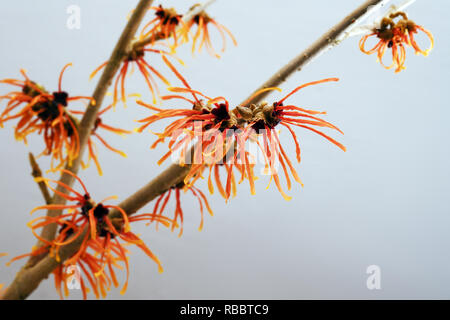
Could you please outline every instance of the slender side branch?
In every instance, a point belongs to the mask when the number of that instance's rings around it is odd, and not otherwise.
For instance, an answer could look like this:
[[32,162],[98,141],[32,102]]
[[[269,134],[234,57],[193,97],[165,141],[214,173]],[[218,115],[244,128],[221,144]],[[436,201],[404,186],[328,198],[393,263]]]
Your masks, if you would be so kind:
[[[37,178],[41,178],[42,176],[42,172],[33,154],[30,151],[29,155],[29,159],[32,170],[31,176],[32,175],[35,179]],[[48,189],[47,185],[42,181],[41,181],[37,183],[40,190],[47,205],[52,203],[52,198]]]

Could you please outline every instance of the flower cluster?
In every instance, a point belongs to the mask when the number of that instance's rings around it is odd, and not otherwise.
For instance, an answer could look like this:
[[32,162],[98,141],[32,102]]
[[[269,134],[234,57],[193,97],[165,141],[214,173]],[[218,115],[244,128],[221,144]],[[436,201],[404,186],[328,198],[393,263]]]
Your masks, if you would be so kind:
[[[69,103],[80,100],[86,100],[95,105],[95,101],[91,97],[83,96],[71,96],[61,88],[62,79],[64,72],[71,64],[65,65],[60,74],[58,84],[58,90],[51,94],[46,91],[44,87],[29,79],[25,71],[21,70],[24,80],[12,79],[5,79],[0,82],[17,87],[19,91],[12,91],[0,97],[0,101],[7,100],[6,106],[0,115],[0,128],[7,122],[17,120],[14,133],[17,140],[23,141],[27,144],[29,135],[35,133],[43,136],[45,148],[40,155],[46,155],[51,157],[51,169],[55,170],[61,168],[65,165],[71,166],[74,159],[78,158],[80,147],[78,126],[80,121],[76,116],[85,114],[80,111],[69,109]],[[102,115],[113,107],[110,105],[99,113],[88,143],[88,163],[92,159],[97,166],[99,174],[102,174],[95,145],[92,138],[96,138],[108,149],[122,156],[126,156],[123,152],[112,147],[98,133],[99,128],[121,135],[131,133],[130,131],[110,126],[102,121]]]
[[15,136],[17,140],[21,140],[27,143],[27,137],[32,133],[36,132],[43,135],[45,145],[45,149],[41,154],[51,156],[53,168],[53,161],[57,162],[56,169],[62,166],[66,163],[70,163],[78,156],[79,150],[79,140],[77,128],[77,120],[67,111],[67,107],[70,102],[83,99],[91,99],[90,97],[78,96],[69,96],[69,94],[61,89],[62,76],[67,67],[71,65],[69,62],[62,70],[59,77],[58,86],[58,90],[50,94],[40,85],[29,79],[24,70],[20,70],[25,80],[9,79],[0,80],[0,83],[8,84],[19,88],[21,91],[13,91],[8,93],[0,98],[8,101],[6,107],[0,115],[0,127],[7,121],[18,120],[15,130]]
[[161,4],[157,7],[152,7],[148,10],[154,12],[154,18],[144,25],[141,31],[140,36],[141,39],[149,39],[152,45],[158,40],[163,39],[167,39],[173,36],[173,46],[174,50],[178,45],[177,34],[177,28],[180,24],[184,24],[182,19],[182,15],[177,13],[174,8],[164,8]]
[[[55,217],[41,216],[31,220],[28,224],[34,234],[44,245],[26,254],[13,258],[9,263],[25,257],[34,256],[47,252],[58,261],[60,261],[60,248],[73,242],[77,241],[81,242],[79,250],[75,254],[54,270],[55,285],[62,298],[62,289],[68,296],[67,283],[71,273],[72,266],[77,266],[82,270],[80,280],[84,298],[89,291],[87,282],[97,298],[106,296],[106,292],[110,289],[111,285],[118,286],[117,278],[114,269],[122,269],[124,265],[127,272],[126,280],[121,290],[122,295],[126,290],[129,276],[128,251],[124,246],[131,245],[136,245],[157,264],[159,272],[164,272],[159,260],[138,236],[130,230],[130,224],[134,222],[143,221],[150,223],[154,221],[173,228],[178,227],[176,222],[160,214],[140,214],[129,217],[126,212],[118,206],[105,204],[108,200],[117,198],[115,196],[107,198],[98,203],[94,202],[81,179],[69,171],[62,169],[61,171],[74,177],[80,184],[82,188],[80,192],[58,181],[46,178],[37,178],[38,182],[43,181],[54,192],[69,201],[69,205],[46,205],[37,207],[31,211],[31,214],[39,210],[63,210],[62,214]],[[50,241],[43,238],[36,231],[50,224],[57,224],[59,228],[56,238]],[[49,183],[54,183],[62,187],[68,193],[61,193]],[[117,215],[112,214],[112,210],[116,211]]]
[[[160,164],[170,157],[175,151],[180,151],[180,165],[187,163],[192,164],[191,169],[184,180],[184,184],[191,186],[201,175],[209,167],[208,187],[211,193],[214,189],[211,180],[211,174],[214,170],[216,184],[222,196],[226,199],[230,198],[231,193],[235,194],[236,185],[233,170],[236,167],[242,175],[241,183],[245,177],[250,177],[251,184],[253,180],[253,164],[248,161],[241,163],[236,163],[237,153],[249,159],[248,152],[235,152],[237,148],[243,151],[242,138],[238,130],[240,126],[236,113],[230,111],[228,101],[223,97],[211,98],[198,91],[192,89],[186,80],[182,77],[168,60],[163,57],[168,65],[185,86],[169,88],[174,94],[161,97],[163,101],[174,100],[180,100],[191,105],[191,109],[161,109],[138,100],[137,103],[158,113],[137,121],[143,123],[136,131],[141,132],[155,122],[167,118],[180,117],[169,125],[162,133],[158,134],[158,139],[152,144],[152,148],[165,141],[166,138],[170,138],[169,151],[157,162]],[[222,185],[218,172],[220,166],[225,166],[227,179],[225,189]],[[189,148],[193,142],[200,140],[191,157]],[[187,98],[184,94],[190,94],[192,98]],[[231,158],[224,163],[224,157]],[[207,98],[207,103],[201,98]]]
[[[222,45],[221,52],[223,53],[226,49],[226,34],[230,37],[234,45],[237,46],[237,42],[235,38],[229,29],[215,20],[204,11],[202,11],[196,15],[180,29],[180,34],[183,38],[183,42],[189,42],[190,39],[189,35],[193,29],[197,29],[193,32],[192,41],[192,52],[194,53],[197,49],[200,53],[204,45],[210,55],[214,57],[220,58],[220,55],[216,53],[213,46],[211,41],[210,36],[209,26],[214,26],[219,33],[222,39]],[[197,5],[192,6],[190,10],[194,10],[200,4],[195,4]],[[199,42],[198,47],[196,47],[198,40]]]
[[[225,33],[229,35],[235,45],[237,45],[236,40],[228,29],[210,17],[206,12],[202,11],[194,16],[186,23],[182,20],[183,15],[177,13],[174,8],[164,8],[161,4],[157,7],[152,7],[148,10],[154,13],[154,18],[145,24],[129,51],[125,56],[118,74],[114,81],[113,106],[119,101],[119,93],[122,104],[126,105],[125,81],[127,76],[133,72],[135,66],[144,78],[153,98],[153,103],[156,103],[160,95],[158,87],[157,78],[167,86],[171,85],[159,70],[158,72],[148,58],[148,53],[152,53],[158,55],[166,55],[175,58],[183,65],[184,63],[174,55],[179,45],[189,42],[192,38],[192,50],[195,51],[197,40],[201,39],[198,49],[200,52],[204,45],[212,56],[219,57],[213,48],[208,29],[209,24],[215,26],[221,35],[223,42],[222,53],[226,49],[226,40]],[[105,61],[90,74],[90,80],[102,69],[107,65],[108,61]],[[173,39],[173,44],[166,45],[162,40]],[[166,51],[160,48],[168,45],[171,51]],[[190,34],[195,25],[197,29],[191,38]],[[182,36],[182,41],[178,41],[179,36]],[[196,5],[189,10],[193,10],[198,6]]]
[[[359,43],[360,50],[364,53],[369,55],[377,52],[377,60],[387,69],[395,68],[395,72],[397,73],[405,69],[406,50],[405,47],[409,46],[413,48],[416,54],[420,54],[427,56],[433,47],[434,41],[432,34],[427,30],[421,26],[410,20],[404,12],[391,13],[388,17],[383,18],[379,27],[374,29],[373,32],[362,37]],[[430,41],[430,47],[426,50],[421,49],[418,45],[415,39],[415,35],[420,31],[424,32]],[[383,63],[383,57],[387,49],[392,49],[392,61],[391,65],[387,66]],[[373,36],[377,36],[378,41],[374,47],[368,50],[364,48],[368,38]],[[400,19],[396,22],[394,20],[398,18]]]
[[[157,163],[161,164],[175,152],[179,152],[179,164],[183,166],[189,163],[190,169],[183,182],[186,186],[190,186],[202,176],[209,166],[208,187],[212,194],[214,189],[211,177],[213,171],[216,179],[216,184],[221,194],[227,201],[235,191],[236,180],[233,172],[236,168],[241,175],[239,183],[248,179],[252,195],[255,191],[254,183],[255,177],[253,170],[255,156],[247,148],[248,142],[257,144],[264,157],[266,171],[274,181],[278,190],[286,200],[291,199],[283,190],[277,168],[280,163],[289,190],[291,186],[290,174],[297,183],[302,183],[293,165],[281,143],[276,127],[280,125],[285,127],[291,134],[295,145],[297,162],[301,159],[299,142],[292,126],[296,126],[313,132],[320,135],[345,151],[345,146],[316,128],[328,128],[343,133],[339,128],[319,117],[323,112],[305,109],[291,104],[285,104],[286,99],[304,87],[326,82],[337,81],[336,77],[308,83],[296,88],[283,98],[271,104],[265,102],[257,104],[246,105],[246,102],[230,111],[229,101],[223,97],[212,98],[192,88],[182,76],[165,60],[185,86],[169,88],[174,94],[162,97],[162,101],[175,100],[189,103],[191,107],[182,109],[163,109],[138,101],[139,104],[157,113],[138,121],[143,124],[137,129],[140,133],[152,124],[163,119],[176,118],[167,126],[163,132],[157,134],[158,138],[153,144],[152,149],[169,138],[169,150]],[[226,181],[224,189],[220,180],[219,173],[220,166],[225,168]],[[266,88],[255,93],[248,101],[262,92],[269,90],[282,90],[278,88]],[[186,95],[193,96],[189,99]]]

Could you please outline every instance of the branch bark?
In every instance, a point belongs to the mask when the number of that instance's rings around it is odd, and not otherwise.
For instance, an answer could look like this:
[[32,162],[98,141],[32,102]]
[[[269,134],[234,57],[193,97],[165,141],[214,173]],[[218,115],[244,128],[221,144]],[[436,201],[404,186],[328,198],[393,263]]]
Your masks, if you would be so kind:
[[[259,88],[255,92],[263,88],[277,86],[288,78],[294,71],[299,71],[316,57],[339,43],[339,38],[374,6],[382,5],[387,0],[367,0],[340,22],[323,35],[314,43],[277,72]],[[189,170],[189,166],[181,167],[176,164],[172,164],[155,178],[121,203],[118,205],[130,215],[138,210],[174,185],[183,180]],[[15,299],[26,298],[39,284],[43,279],[47,277],[58,264],[53,257],[47,255],[33,266],[19,272],[14,282],[7,290],[3,299]],[[114,51],[110,61],[101,78],[94,95],[98,94],[101,99],[97,101],[97,105],[89,108],[81,123],[81,130],[83,130],[83,141],[85,145],[106,89],[119,66],[126,46],[119,47],[126,29]],[[77,252],[80,244],[76,241],[61,248],[61,262]],[[256,96],[247,103],[257,103],[263,99],[267,93]],[[63,175],[61,180],[65,183],[72,183],[72,179]],[[117,212],[111,210],[110,217],[117,217]],[[79,164],[79,159],[72,167],[78,170]],[[147,1],[141,0],[139,5]],[[104,87],[99,87],[102,82]]]
[[[42,172],[33,154],[30,151],[29,156],[29,161],[32,169],[32,173],[31,174],[35,179],[37,178],[41,178],[42,176]],[[52,198],[45,182],[41,181],[37,183],[40,190],[45,201],[47,205],[52,203]]]

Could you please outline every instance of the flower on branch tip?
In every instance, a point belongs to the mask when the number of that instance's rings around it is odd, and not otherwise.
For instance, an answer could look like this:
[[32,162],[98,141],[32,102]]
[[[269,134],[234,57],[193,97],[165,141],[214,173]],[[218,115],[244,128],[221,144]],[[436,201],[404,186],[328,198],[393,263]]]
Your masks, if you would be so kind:
[[[212,44],[210,37],[210,31],[208,27],[212,25],[216,28],[220,35],[222,39],[222,45],[221,52],[223,53],[226,49],[226,34],[230,37],[234,45],[237,46],[237,42],[235,38],[229,29],[212,18],[204,11],[202,11],[196,15],[188,22],[180,28],[180,34],[184,43],[189,41],[189,34],[193,31],[192,41],[192,53],[196,52],[196,48],[200,53],[204,45],[210,55],[214,57],[220,58],[220,55],[216,53]],[[194,8],[200,5],[199,4],[195,4],[190,10],[196,9]],[[196,31],[191,30],[196,26]],[[196,47],[199,40],[198,48]]]
[[[369,55],[377,52],[377,59],[381,65],[388,69],[395,67],[395,72],[397,73],[405,69],[406,50],[405,47],[410,46],[414,49],[416,54],[420,54],[427,56],[432,49],[434,44],[434,39],[432,33],[409,19],[404,12],[396,12],[382,19],[379,27],[374,29],[371,33],[364,36],[360,39],[359,44],[360,50],[364,53]],[[420,31],[424,32],[430,41],[430,47],[426,50],[421,49],[415,39],[415,35]],[[383,63],[383,57],[387,49],[392,49],[392,61],[391,65],[387,66]],[[366,42],[371,36],[376,36],[379,41],[369,50],[365,49]],[[394,20],[398,18],[400,19],[396,22]]]
[[54,160],[58,162],[55,168],[60,168],[67,163],[70,166],[72,162],[78,155],[80,147],[77,126],[77,119],[66,109],[70,102],[83,99],[89,100],[93,103],[95,103],[91,97],[81,96],[71,96],[61,88],[62,77],[65,70],[72,64],[70,63],[63,67],[59,77],[58,86],[58,90],[50,94],[40,85],[35,82],[30,80],[23,69],[21,70],[24,80],[10,79],[0,80],[0,83],[5,83],[20,88],[20,91],[12,91],[5,95],[0,97],[0,101],[4,99],[8,101],[6,107],[0,115],[0,127],[2,127],[4,122],[17,119],[18,120],[15,130],[15,136],[17,140],[22,140],[27,144],[27,136],[32,133],[36,132],[43,135],[45,144],[45,148],[41,155],[47,155],[51,156],[52,170],[54,167]]
[[179,25],[184,23],[182,19],[182,15],[177,13],[174,8],[164,8],[161,4],[157,7],[151,7],[148,9],[154,11],[154,18],[144,25],[140,33],[140,39],[150,39],[150,44],[153,45],[155,41],[163,39],[167,39],[173,36],[173,41],[172,50],[174,50],[178,45],[177,33],[176,30]]
[[[142,48],[133,48],[125,57],[122,63],[122,65],[114,81],[113,104],[115,106],[119,100],[119,95],[122,102],[126,107],[126,98],[125,85],[126,77],[134,72],[134,67],[137,67],[139,71],[144,78],[153,98],[153,103],[156,103],[159,96],[159,91],[157,83],[154,77],[155,76],[162,81],[165,85],[170,86],[169,81],[158,71],[150,64],[145,60],[146,53],[154,53],[160,55],[166,54],[173,57],[183,64],[183,62],[168,52],[151,48],[140,47]],[[91,79],[102,69],[107,65],[108,61],[105,61],[91,73],[90,78]]]
[[[113,268],[122,269],[125,265],[126,273],[126,280],[121,290],[122,295],[126,291],[129,277],[129,269],[126,245],[136,245],[157,264],[159,272],[163,271],[160,261],[139,237],[130,230],[130,223],[139,221],[158,222],[168,226],[175,224],[172,220],[161,215],[149,214],[141,214],[128,217],[125,211],[118,206],[105,204],[105,202],[116,197],[109,197],[98,203],[94,202],[80,178],[69,171],[62,169],[61,172],[71,175],[79,182],[82,188],[81,193],[59,181],[46,178],[37,178],[38,182],[43,181],[54,192],[68,201],[68,205],[56,205],[52,204],[37,207],[32,210],[31,214],[39,210],[62,210],[61,214],[55,217],[47,216],[41,216],[32,220],[28,224],[34,235],[45,245],[34,249],[29,253],[13,258],[8,264],[24,257],[40,255],[47,252],[60,263],[60,249],[64,246],[79,240],[81,244],[77,252],[66,260],[54,272],[56,289],[61,293],[61,286],[64,286],[67,295],[67,286],[67,269],[72,265],[78,266],[82,271],[96,297],[105,296],[111,285],[119,286]],[[55,239],[51,241],[42,238],[36,231],[50,224],[57,224],[59,228]],[[84,298],[88,291],[85,280],[80,279]],[[56,183],[64,192],[52,187],[50,183]],[[112,215],[112,210],[116,211],[117,215]]]

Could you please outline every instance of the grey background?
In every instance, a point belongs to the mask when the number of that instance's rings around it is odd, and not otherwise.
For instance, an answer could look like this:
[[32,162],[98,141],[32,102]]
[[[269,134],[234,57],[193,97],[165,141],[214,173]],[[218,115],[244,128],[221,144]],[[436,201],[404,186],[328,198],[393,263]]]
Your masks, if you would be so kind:
[[[234,298],[238,299],[361,298],[367,299],[416,298],[450,298],[450,223],[448,194],[450,189],[449,146],[449,61],[450,1],[418,1],[408,11],[411,18],[432,31],[436,40],[436,47],[429,57],[416,56],[408,49],[406,71],[398,74],[383,69],[372,56],[362,55],[357,46],[358,38],[351,38],[290,78],[282,87],[285,92],[303,83],[336,75],[342,81],[308,88],[290,99],[298,105],[329,111],[326,117],[345,132],[344,136],[333,135],[348,147],[346,154],[317,135],[297,129],[304,158],[297,168],[306,187],[292,189],[293,201],[285,202],[273,186],[266,191],[267,176],[257,183],[257,196],[250,196],[247,184],[239,187],[239,196],[227,204],[217,195],[209,197],[215,213],[214,217],[206,217],[204,231],[197,231],[200,216],[195,198],[184,196],[185,232],[181,239],[168,230],[155,231],[152,227],[139,226],[135,229],[162,261],[165,272],[158,275],[156,265],[138,250],[132,249],[129,290],[124,297],[116,289],[109,292],[108,298],[143,299],[197,299]],[[56,89],[58,72],[66,62],[74,62],[64,77],[63,86],[72,94],[91,94],[96,81],[88,81],[88,74],[108,57],[126,21],[125,17],[137,1],[74,0],[20,1],[0,1],[1,78],[20,76],[19,68],[26,68],[30,77],[45,85],[50,90]],[[180,69],[194,87],[212,96],[224,95],[236,105],[279,68],[362,2],[354,0],[336,1],[228,1],[218,0],[208,11],[232,30],[239,43],[237,48],[231,46],[219,61],[204,53],[192,57],[187,47],[178,51],[188,66]],[[43,201],[31,177],[26,155],[28,151],[39,152],[43,147],[40,137],[31,139],[29,148],[14,141],[12,127],[9,123],[1,132],[0,187],[3,220],[0,226],[1,251],[9,251],[10,257],[29,251],[35,240],[25,224],[31,219],[28,212]],[[129,153],[126,160],[101,148],[100,157],[105,176],[99,178],[93,166],[80,174],[91,192],[98,200],[115,193],[122,200],[162,170],[155,163],[166,148],[148,149],[155,136],[146,133],[123,138],[105,134],[111,144]],[[108,116],[108,123],[131,129],[135,126],[134,120],[149,114],[130,102],[128,109],[119,108]],[[66,7],[76,3],[82,10],[82,26],[80,30],[66,29]],[[373,264],[381,266],[381,290],[366,289],[366,267]],[[31,298],[57,299],[52,279],[43,282]],[[143,99],[150,100],[142,79],[137,73],[128,80],[128,91],[145,93]],[[11,282],[21,263],[6,267],[1,259],[0,283]],[[169,1],[183,13],[194,1]],[[294,151],[289,135],[283,133],[281,139],[288,145],[294,160]],[[168,71],[158,60],[153,63],[168,75]],[[79,292],[71,291],[71,298],[81,298]],[[150,212],[153,207],[151,203],[141,212]],[[47,168],[46,159],[41,159],[42,168]],[[215,44],[220,47],[220,39],[215,37]],[[281,97],[275,93],[269,100]]]

